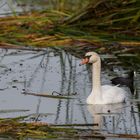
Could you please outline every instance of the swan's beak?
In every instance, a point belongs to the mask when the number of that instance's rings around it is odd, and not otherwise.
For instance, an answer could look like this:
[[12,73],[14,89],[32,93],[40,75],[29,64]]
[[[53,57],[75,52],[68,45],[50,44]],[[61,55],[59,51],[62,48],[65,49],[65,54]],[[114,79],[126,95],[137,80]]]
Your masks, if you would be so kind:
[[88,63],[89,62],[89,58],[85,57],[87,58],[82,59],[81,63],[78,65],[80,66]]

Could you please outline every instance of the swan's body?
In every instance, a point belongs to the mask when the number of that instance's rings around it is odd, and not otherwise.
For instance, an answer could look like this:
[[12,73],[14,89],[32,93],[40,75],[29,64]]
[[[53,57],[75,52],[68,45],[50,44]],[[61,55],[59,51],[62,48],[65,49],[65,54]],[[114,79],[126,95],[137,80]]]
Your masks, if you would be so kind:
[[101,70],[101,62],[100,58],[98,54],[94,52],[90,52],[86,53],[85,57],[82,62],[81,64],[92,63],[92,91],[90,95],[88,96],[87,100],[87,104],[108,104],[124,102],[126,95],[124,94],[126,94],[125,90],[122,89],[122,88],[115,86],[107,85],[101,86],[100,76]]
[[[124,102],[125,97],[125,93],[124,95],[125,91],[124,90],[116,86],[104,85],[102,86],[101,87],[101,93],[96,92],[92,91],[90,95],[88,97],[86,102],[88,103],[86,104],[108,104],[117,103]],[[101,95],[100,97],[98,96]]]

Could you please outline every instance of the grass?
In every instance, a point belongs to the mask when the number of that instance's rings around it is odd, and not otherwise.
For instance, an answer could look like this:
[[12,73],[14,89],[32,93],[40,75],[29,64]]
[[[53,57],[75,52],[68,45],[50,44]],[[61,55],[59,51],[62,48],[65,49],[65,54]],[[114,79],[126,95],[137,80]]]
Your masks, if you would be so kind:
[[[102,139],[109,138],[140,138],[140,135],[132,134],[103,134],[92,131],[94,130],[89,129],[81,128],[82,125],[84,127],[89,126],[94,126],[94,124],[90,124],[85,125],[83,124],[59,125],[49,125],[46,123],[42,123],[36,122],[30,123],[20,122],[20,120],[22,120],[28,116],[23,116],[25,117],[21,117],[10,119],[1,119],[0,122],[0,136],[6,138],[14,139],[16,140],[28,138],[45,139],[74,139],[78,138],[82,139],[89,138],[98,138]],[[80,128],[73,128],[77,126],[80,126]]]
[[[56,46],[63,47],[76,47],[88,45],[91,46],[96,46],[101,47],[107,43],[108,44],[114,42],[119,44],[123,46],[128,45],[126,46],[132,45],[139,44],[140,39],[139,38],[139,24],[133,25],[134,21],[137,22],[139,17],[138,6],[134,7],[132,1],[132,6],[126,7],[125,5],[121,5],[125,8],[120,7],[110,9],[110,12],[103,11],[105,12],[100,11],[99,6],[105,4],[101,1],[100,4],[93,8],[93,11],[96,7],[97,12],[100,16],[93,14],[97,18],[91,18],[86,20],[81,21],[90,11],[88,11],[91,7],[88,6],[82,9],[80,16],[78,13],[73,16],[67,12],[54,10],[46,10],[38,12],[34,12],[23,15],[0,18],[0,43],[6,43],[20,45],[28,46],[45,47],[52,47]],[[133,18],[127,27],[131,29],[126,30],[126,28],[120,26],[124,22]],[[136,17],[134,14],[130,15],[132,13],[136,13]],[[129,16],[123,17],[125,14]],[[110,6],[112,6],[109,2]],[[131,28],[130,27],[131,24]]]

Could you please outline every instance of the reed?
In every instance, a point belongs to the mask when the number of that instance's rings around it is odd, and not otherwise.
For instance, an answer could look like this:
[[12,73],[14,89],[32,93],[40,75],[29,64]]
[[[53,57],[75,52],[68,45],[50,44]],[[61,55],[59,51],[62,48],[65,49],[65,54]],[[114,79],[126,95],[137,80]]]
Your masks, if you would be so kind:
[[[50,47],[56,46],[66,48],[74,48],[88,46],[96,47],[100,52],[100,47],[102,51],[102,47],[109,46],[113,43],[118,44],[118,46],[139,46],[140,36],[139,12],[140,4],[138,0],[133,1],[117,0],[119,1],[111,0],[105,0],[96,1],[98,0],[90,1],[88,5],[86,1],[82,6],[85,7],[75,12],[74,15],[71,10],[65,10],[66,5],[69,3],[73,4],[73,1],[66,2],[65,0],[59,1],[60,0],[55,0],[50,2],[54,5],[57,3],[57,8],[51,8],[51,10],[35,11],[20,15],[8,17],[0,18],[0,44],[7,43],[12,45],[13,44],[20,46]],[[107,49],[104,49],[105,52]],[[60,7],[58,5],[62,6]]]

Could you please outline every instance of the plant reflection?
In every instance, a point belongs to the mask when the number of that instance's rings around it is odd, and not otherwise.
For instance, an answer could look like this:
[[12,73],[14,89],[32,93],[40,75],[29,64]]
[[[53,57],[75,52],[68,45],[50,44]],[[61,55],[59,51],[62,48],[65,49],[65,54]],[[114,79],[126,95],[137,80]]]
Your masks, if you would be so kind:
[[134,110],[137,111],[137,107],[131,104],[125,105],[127,104],[113,104],[109,105],[90,105],[87,107],[90,113],[93,117],[93,121],[99,125],[97,126],[96,127],[95,125],[94,130],[99,131],[105,131],[109,133],[120,133],[131,134],[136,133],[134,134],[139,134],[139,115],[138,113],[134,113]]
[[[7,107],[11,103],[15,103],[18,108],[21,107],[21,108],[30,107],[30,113],[28,121],[44,121],[48,123],[63,124],[73,124],[77,123],[82,124],[89,124],[98,123],[98,126],[91,127],[87,125],[86,129],[93,129],[93,130],[111,133],[126,133],[130,134],[136,133],[137,135],[140,131],[139,129],[140,121],[139,123],[140,116],[138,103],[139,105],[139,94],[137,96],[136,100],[131,102],[131,100],[125,104],[106,105],[100,106],[86,105],[85,100],[90,92],[91,88],[91,75],[90,66],[79,67],[80,60],[69,53],[60,49],[56,48],[48,48],[39,52],[27,51],[11,50],[7,50],[1,49],[0,54],[0,66],[6,66],[1,69],[1,80],[0,84],[5,83],[4,87],[7,86],[10,88],[0,92],[6,94],[0,94],[5,96],[6,104],[3,105],[5,110]],[[20,94],[24,88],[25,91],[29,91],[37,93],[43,93],[50,94],[55,91],[64,95],[70,96],[74,96],[75,99],[54,99],[39,97],[27,96],[23,96]],[[106,65],[102,70],[103,83],[109,82],[110,76],[108,75],[114,73]],[[139,93],[138,86],[139,88],[139,75],[137,71],[137,78],[135,82],[135,86],[138,93]],[[8,83],[13,80],[16,81],[25,81],[20,83],[11,82],[11,85]],[[12,86],[16,86],[18,88],[12,92]],[[50,113],[54,115],[46,115]],[[13,114],[9,114],[10,118]],[[122,71],[123,69],[122,65],[121,67]],[[11,96],[9,100],[8,96]],[[11,71],[7,70],[11,69]],[[13,97],[15,95],[17,97]]]

